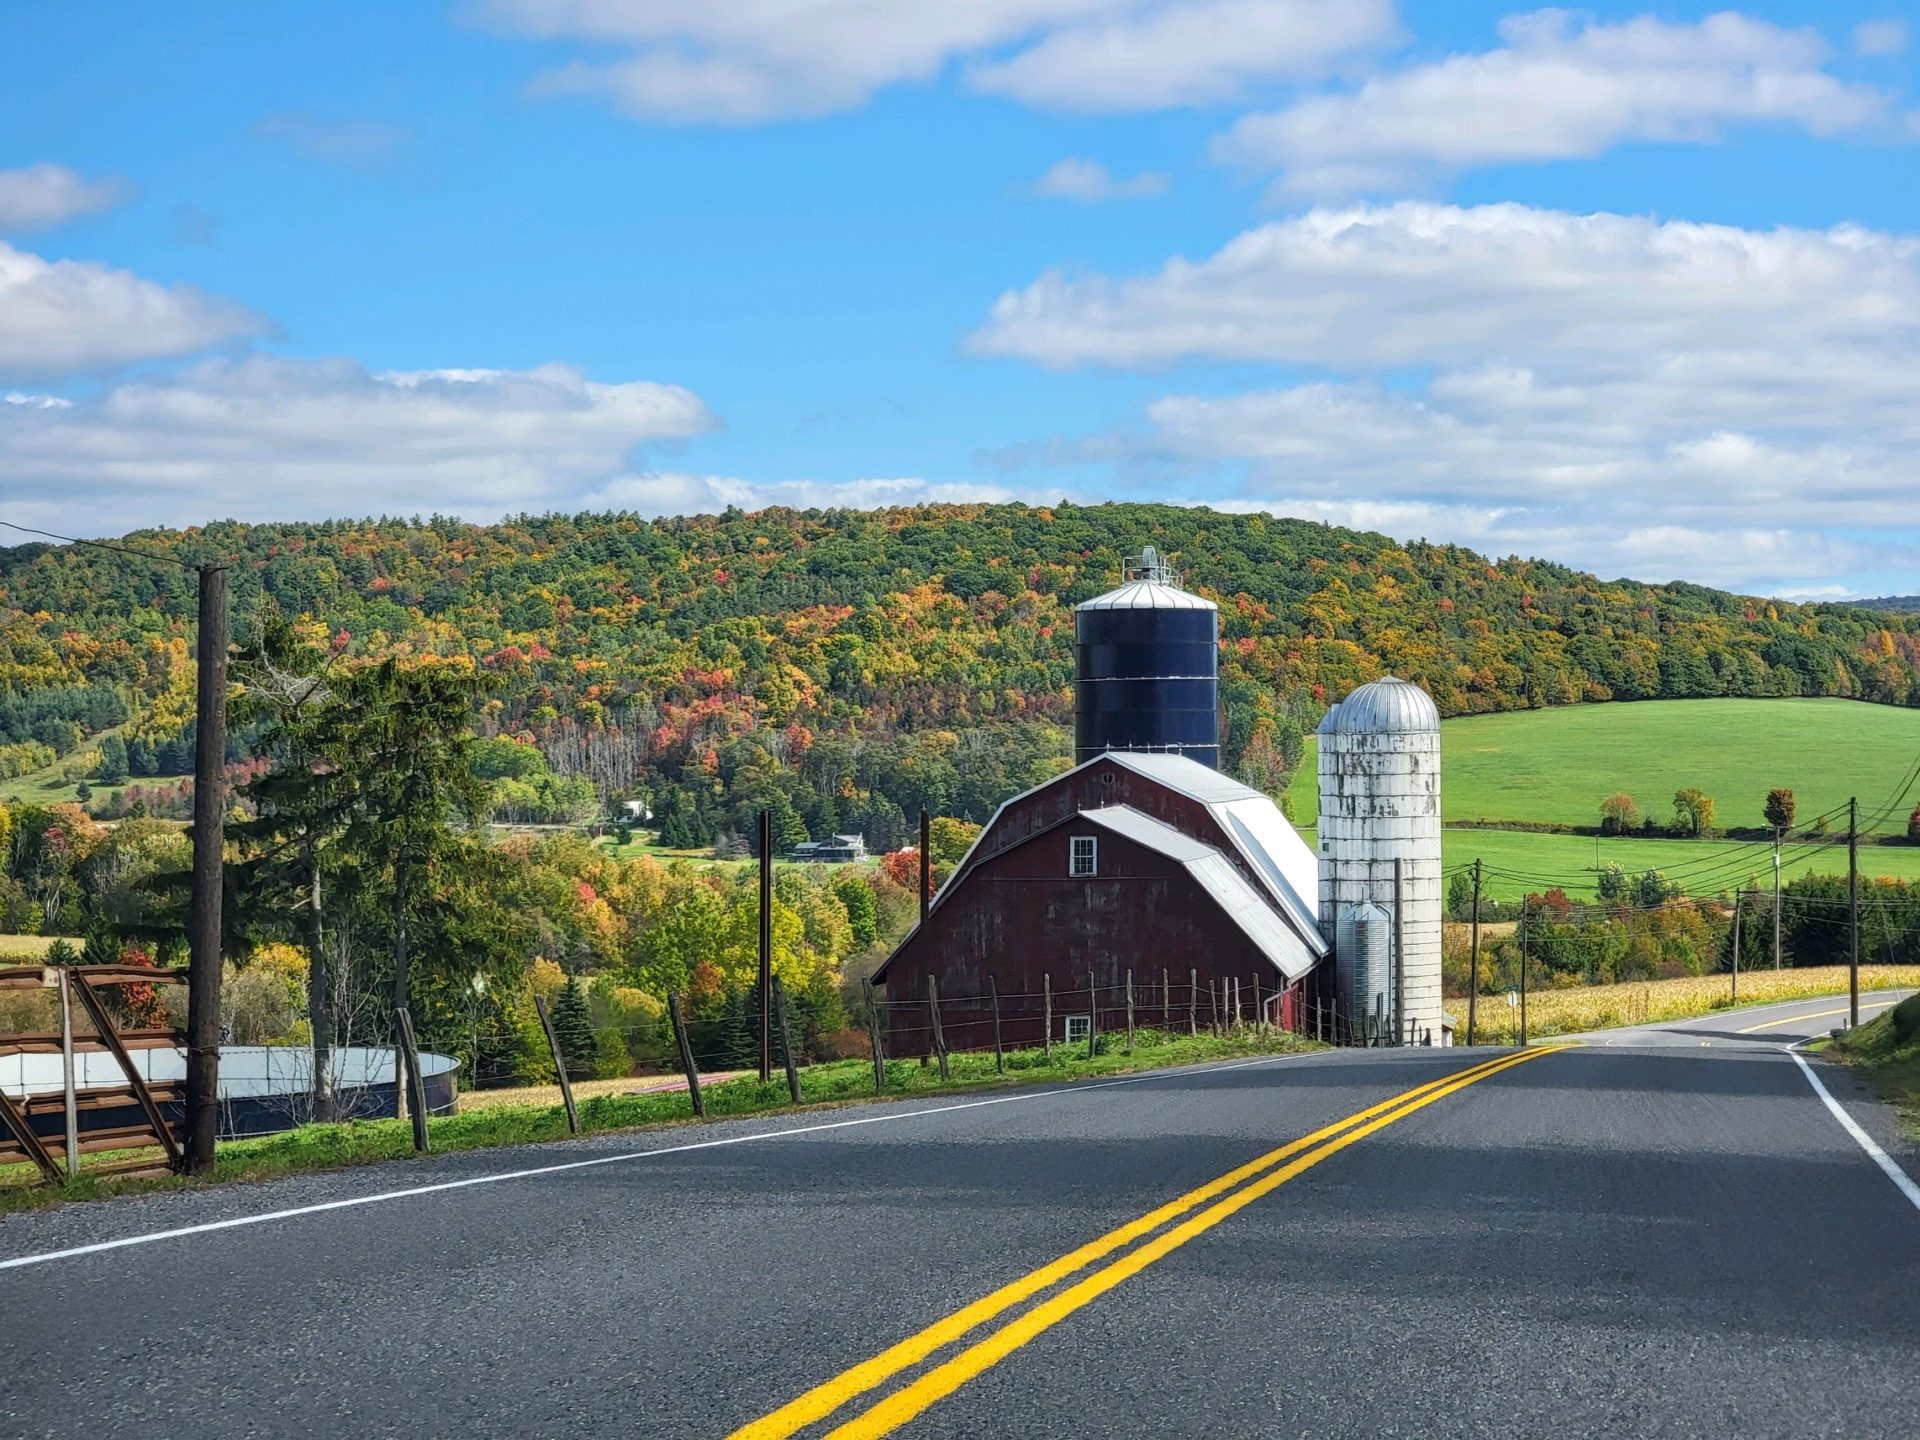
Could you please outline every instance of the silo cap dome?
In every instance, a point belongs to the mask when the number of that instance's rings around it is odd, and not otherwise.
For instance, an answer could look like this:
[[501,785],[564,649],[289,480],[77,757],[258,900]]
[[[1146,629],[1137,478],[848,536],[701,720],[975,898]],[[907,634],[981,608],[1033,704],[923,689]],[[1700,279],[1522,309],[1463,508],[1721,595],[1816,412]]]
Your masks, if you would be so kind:
[[1213,602],[1185,590],[1146,580],[1137,580],[1077,605],[1076,611],[1136,609],[1181,609],[1214,611],[1218,608]]
[[1337,702],[1328,708],[1316,729],[1316,735],[1322,735],[1335,733],[1338,727],[1338,715],[1341,707]]
[[1418,686],[1391,676],[1357,687],[1333,711],[1333,733],[1356,734],[1412,733],[1438,733],[1439,717],[1436,705],[1428,694]]

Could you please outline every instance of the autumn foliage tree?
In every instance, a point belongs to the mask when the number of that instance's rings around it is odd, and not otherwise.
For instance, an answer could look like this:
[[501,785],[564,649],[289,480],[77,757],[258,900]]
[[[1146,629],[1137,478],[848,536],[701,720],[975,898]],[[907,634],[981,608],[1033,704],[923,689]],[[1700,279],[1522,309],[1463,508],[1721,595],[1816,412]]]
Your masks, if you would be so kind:
[[1768,791],[1764,806],[1764,814],[1768,825],[1778,832],[1784,833],[1792,830],[1796,816],[1796,800],[1794,790],[1786,787],[1774,787]]
[[1675,835],[1696,838],[1712,835],[1715,827],[1715,804],[1712,798],[1697,788],[1689,787],[1677,790],[1673,798],[1674,808],[1672,830]]
[[1614,835],[1627,833],[1639,827],[1641,819],[1639,807],[1632,796],[1624,792],[1618,792],[1601,801],[1600,810],[1603,833]]

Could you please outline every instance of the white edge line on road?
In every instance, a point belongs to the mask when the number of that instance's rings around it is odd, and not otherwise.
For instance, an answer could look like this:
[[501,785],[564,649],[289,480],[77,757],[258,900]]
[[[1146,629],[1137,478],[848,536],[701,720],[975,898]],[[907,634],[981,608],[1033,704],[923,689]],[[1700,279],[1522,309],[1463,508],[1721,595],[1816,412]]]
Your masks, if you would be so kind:
[[1916,1209],[1920,1209],[1920,1186],[1876,1143],[1831,1094],[1797,1048],[1790,1048],[1787,1052],[1805,1075],[1816,1094],[1846,1130]]
[[1206,1067],[1183,1067],[1111,1080],[1070,1085],[943,1105],[706,1140],[469,1177],[133,1235],[58,1250],[0,1260],[0,1272],[134,1246],[473,1187],[669,1155],[807,1135],[852,1127],[915,1119],[1002,1104],[1048,1098],[1187,1075],[1215,1074],[1302,1057],[1284,1054]]

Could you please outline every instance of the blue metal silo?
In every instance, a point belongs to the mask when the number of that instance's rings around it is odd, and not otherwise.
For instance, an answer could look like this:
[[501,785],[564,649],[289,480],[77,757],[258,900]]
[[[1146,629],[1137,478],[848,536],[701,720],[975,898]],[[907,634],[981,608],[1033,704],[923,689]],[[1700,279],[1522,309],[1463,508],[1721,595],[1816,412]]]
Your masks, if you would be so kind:
[[1076,607],[1076,763],[1110,750],[1178,753],[1217,769],[1219,761],[1218,668],[1218,612],[1215,604],[1180,588],[1180,578],[1151,547],[1125,564],[1122,586]]

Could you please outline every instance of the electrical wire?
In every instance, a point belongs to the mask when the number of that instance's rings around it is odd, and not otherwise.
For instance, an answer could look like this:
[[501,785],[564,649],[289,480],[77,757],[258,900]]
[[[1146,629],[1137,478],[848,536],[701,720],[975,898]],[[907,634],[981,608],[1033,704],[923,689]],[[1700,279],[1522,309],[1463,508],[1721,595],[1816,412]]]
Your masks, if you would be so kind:
[[173,556],[164,555],[110,542],[66,536],[0,519],[0,526],[27,534],[35,535],[67,544],[101,549],[140,558],[151,563],[170,564],[196,574],[199,567]]

